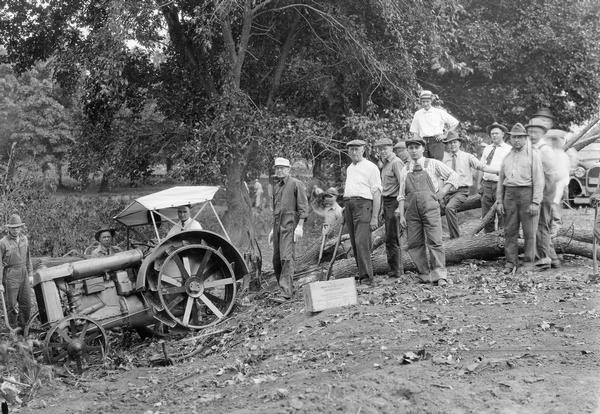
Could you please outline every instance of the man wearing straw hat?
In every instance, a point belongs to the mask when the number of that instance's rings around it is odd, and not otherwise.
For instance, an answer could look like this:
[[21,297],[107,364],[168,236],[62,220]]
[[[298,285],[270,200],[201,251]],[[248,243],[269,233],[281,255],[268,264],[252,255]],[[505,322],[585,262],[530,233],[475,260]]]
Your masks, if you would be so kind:
[[284,299],[291,299],[294,293],[293,284],[295,244],[303,235],[303,224],[308,215],[308,202],[305,188],[303,183],[297,179],[290,176],[291,166],[289,159],[277,157],[274,164],[273,203],[273,215],[274,219],[273,228],[269,234],[268,240],[273,246],[273,266],[275,275],[281,290],[281,294]]
[[14,328],[19,327],[24,328],[31,315],[31,286],[29,278],[32,274],[32,267],[28,239],[21,231],[24,224],[21,220],[20,216],[16,214],[12,214],[7,222],[8,234],[0,240],[0,273],[2,276],[2,287],[0,288],[5,294],[9,324]]
[[544,185],[544,174],[540,157],[538,151],[533,149],[527,142],[528,134],[522,124],[516,123],[510,131],[512,149],[502,162],[497,190],[498,213],[505,215],[505,253],[506,261],[504,273],[514,272],[518,266],[518,245],[519,225],[523,230],[523,236],[525,240],[525,257],[531,259],[535,256],[535,236],[537,229],[540,205],[542,200]]

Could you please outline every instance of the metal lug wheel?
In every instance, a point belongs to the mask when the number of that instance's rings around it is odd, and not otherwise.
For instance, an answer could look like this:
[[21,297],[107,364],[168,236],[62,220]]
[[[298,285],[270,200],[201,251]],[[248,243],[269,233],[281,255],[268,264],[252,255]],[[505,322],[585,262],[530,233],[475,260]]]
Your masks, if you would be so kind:
[[23,336],[27,338],[30,335],[38,336],[47,330],[42,325],[39,319],[39,312],[36,311],[34,314],[32,314],[24,328],[23,332]]
[[223,255],[219,249],[215,249],[205,244],[193,244],[180,247],[170,253],[162,265],[158,277],[157,292],[165,313],[178,324],[189,329],[201,329],[216,324],[227,316],[234,304],[237,286],[233,266]]
[[108,351],[108,339],[105,331],[99,323],[88,317],[72,315],[63,319],[50,329],[46,335],[44,343],[44,354],[47,362],[51,364],[64,364],[68,365],[75,364],[78,372],[82,372],[85,367],[93,365],[101,364],[105,355]]

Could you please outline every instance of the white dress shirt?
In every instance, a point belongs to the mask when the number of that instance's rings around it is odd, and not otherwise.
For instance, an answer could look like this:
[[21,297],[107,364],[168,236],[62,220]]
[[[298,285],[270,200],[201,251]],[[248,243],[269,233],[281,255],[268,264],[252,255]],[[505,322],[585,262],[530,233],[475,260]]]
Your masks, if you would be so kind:
[[443,109],[435,107],[431,107],[427,112],[424,108],[419,109],[414,115],[409,132],[418,134],[419,137],[429,137],[443,134],[446,125],[450,131],[460,124],[458,120],[449,114]]
[[195,230],[202,230],[201,224],[197,221],[189,217],[184,223],[179,223],[173,226],[169,231],[166,238],[184,231]]
[[[502,162],[505,156],[510,152],[512,148],[509,144],[503,142],[499,145],[491,144],[486,146],[483,151],[482,156],[480,160],[485,166],[486,164],[488,156],[495,146],[496,148],[493,157],[489,166],[499,171],[502,165]],[[499,178],[499,174],[493,174],[485,172],[484,171],[482,179],[486,181],[491,181],[498,182]]]
[[367,199],[373,200],[373,195],[377,192],[382,192],[382,186],[380,172],[376,164],[363,158],[359,163],[351,163],[347,168],[347,170],[344,193],[344,198],[353,197],[361,197]]

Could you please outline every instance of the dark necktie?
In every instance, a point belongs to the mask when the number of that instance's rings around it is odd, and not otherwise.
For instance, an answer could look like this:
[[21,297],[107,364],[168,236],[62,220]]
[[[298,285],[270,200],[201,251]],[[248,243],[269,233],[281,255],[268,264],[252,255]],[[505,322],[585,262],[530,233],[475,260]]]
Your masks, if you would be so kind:
[[453,154],[452,155],[452,170],[456,171],[456,164],[457,154],[455,153]]
[[492,149],[488,155],[486,159],[486,165],[490,165],[494,156],[495,151],[497,147],[494,143]]

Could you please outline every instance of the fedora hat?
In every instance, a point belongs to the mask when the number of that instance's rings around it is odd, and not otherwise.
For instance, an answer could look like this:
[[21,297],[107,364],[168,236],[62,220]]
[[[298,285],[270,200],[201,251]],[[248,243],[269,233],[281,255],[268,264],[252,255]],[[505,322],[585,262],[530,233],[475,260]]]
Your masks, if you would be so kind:
[[539,108],[537,112],[532,116],[532,118],[539,117],[543,117],[553,119],[555,118],[551,112],[549,108],[545,107],[541,107],[543,108]]
[[274,163],[274,167],[280,166],[285,167],[291,167],[290,161],[288,159],[280,157],[276,157]]
[[512,136],[526,136],[528,135],[524,126],[520,123],[515,123],[508,134]]
[[12,214],[9,218],[6,227],[11,228],[15,228],[24,226],[24,224],[18,214]]
[[111,237],[114,237],[116,233],[116,230],[113,228],[102,228],[96,232],[94,237],[96,241],[99,241],[100,235],[105,232],[110,232]]
[[500,129],[505,133],[509,132],[508,131],[507,127],[503,125],[498,123],[499,122],[494,122],[486,127],[487,134],[489,135],[492,129],[496,128]]
[[448,131],[446,138],[443,141],[443,143],[449,143],[455,140],[463,141],[463,138],[459,136],[460,135],[456,132],[451,130],[452,131]]
[[532,118],[526,126],[525,124],[525,129],[535,127],[543,129],[545,133],[548,129],[548,127],[546,123],[542,120],[538,118]]

